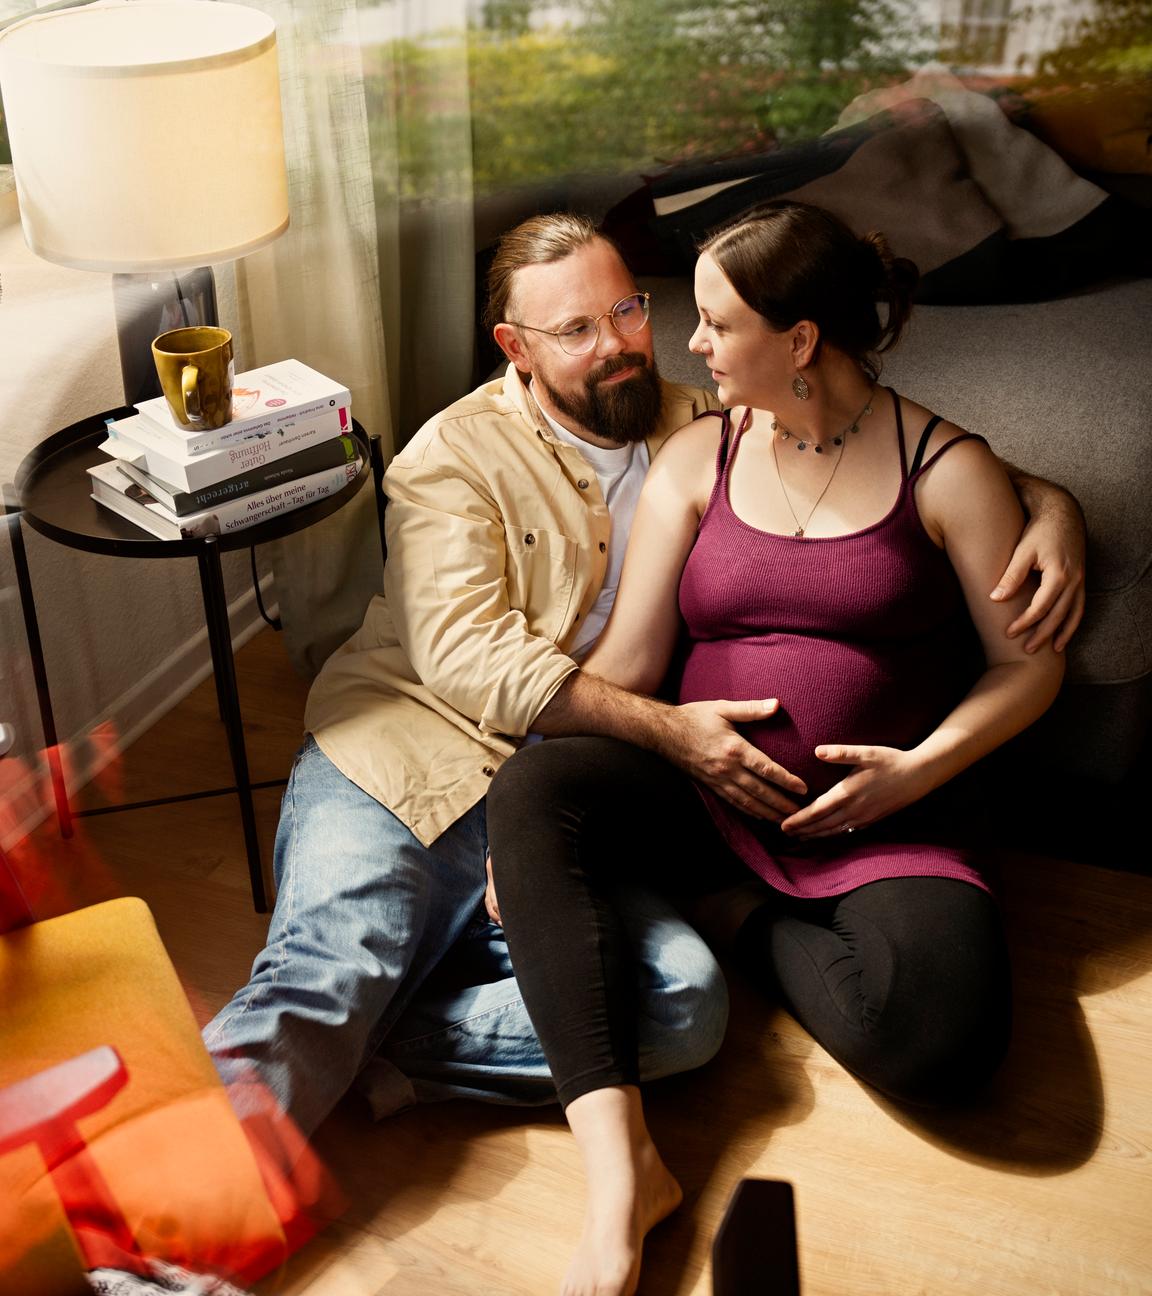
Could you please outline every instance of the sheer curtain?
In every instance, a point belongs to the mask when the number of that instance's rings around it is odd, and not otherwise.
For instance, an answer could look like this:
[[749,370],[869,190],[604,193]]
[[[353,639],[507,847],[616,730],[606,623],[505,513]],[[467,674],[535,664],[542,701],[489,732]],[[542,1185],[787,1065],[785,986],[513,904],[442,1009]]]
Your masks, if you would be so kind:
[[[474,297],[471,142],[468,106],[466,0],[399,0],[374,4],[346,0],[255,0],[277,20],[292,222],[286,235],[236,267],[238,341],[249,365],[294,356],[351,386],[354,413],[369,434],[380,434],[386,459],[434,411],[468,390],[472,372]],[[380,585],[382,568],[371,492],[365,489],[350,506],[325,522],[269,548],[286,641],[296,669],[313,675],[333,649],[359,626],[365,607]]]

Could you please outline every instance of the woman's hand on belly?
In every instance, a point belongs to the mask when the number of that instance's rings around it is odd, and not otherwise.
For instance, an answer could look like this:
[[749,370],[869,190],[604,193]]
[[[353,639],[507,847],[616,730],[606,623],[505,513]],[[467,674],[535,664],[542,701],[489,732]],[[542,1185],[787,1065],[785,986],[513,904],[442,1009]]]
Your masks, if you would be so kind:
[[814,750],[821,761],[855,767],[843,779],[804,808],[781,822],[782,831],[803,840],[834,836],[871,825],[925,796],[935,785],[924,762],[916,753],[890,747],[854,745],[821,745]]

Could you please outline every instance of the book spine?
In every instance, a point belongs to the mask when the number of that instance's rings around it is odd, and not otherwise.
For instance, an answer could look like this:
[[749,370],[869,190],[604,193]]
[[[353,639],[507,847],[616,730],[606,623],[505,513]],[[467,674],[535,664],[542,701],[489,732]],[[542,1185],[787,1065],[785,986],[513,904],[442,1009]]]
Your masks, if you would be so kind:
[[217,484],[221,481],[283,459],[317,442],[328,439],[334,434],[329,428],[310,426],[292,428],[268,438],[251,442],[244,442],[224,448],[189,465],[189,478],[195,469],[205,468],[203,477],[186,485],[185,489],[191,490]]
[[345,390],[335,395],[330,393],[297,406],[277,409],[258,416],[202,432],[177,431],[162,423],[145,410],[139,410],[140,417],[146,420],[150,429],[167,440],[178,454],[196,456],[234,445],[271,437],[307,424],[345,432],[350,431],[350,398]]
[[355,478],[361,467],[361,460],[357,460],[257,494],[240,497],[198,514],[187,516],[180,520],[181,535],[200,536],[214,534],[225,534],[251,526],[334,493]]
[[314,426],[294,428],[262,440],[241,443],[195,458],[178,459],[164,449],[167,443],[152,433],[151,426],[124,420],[127,425],[109,424],[109,433],[132,453],[144,457],[147,473],[185,492],[192,493],[283,459],[319,442],[333,438],[331,432]]
[[350,437],[344,436],[318,443],[283,459],[192,492],[180,491],[172,495],[171,509],[179,517],[206,510],[221,502],[252,494],[263,489],[354,461],[357,454],[356,444]]

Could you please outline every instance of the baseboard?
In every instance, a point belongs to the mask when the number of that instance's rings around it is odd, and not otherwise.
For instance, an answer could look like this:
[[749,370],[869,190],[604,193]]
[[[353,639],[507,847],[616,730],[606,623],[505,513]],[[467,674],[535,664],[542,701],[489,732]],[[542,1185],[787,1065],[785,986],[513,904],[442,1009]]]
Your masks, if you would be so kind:
[[[206,628],[199,630],[80,730],[61,740],[61,747],[68,755],[67,768],[68,791],[73,796],[212,674],[211,657]],[[11,849],[55,811],[44,767],[4,785],[4,798],[13,815],[7,824],[0,824],[0,849]],[[229,619],[234,653],[266,625],[260,614],[254,590],[250,586],[229,605]],[[268,574],[259,583],[269,617],[276,617],[278,609],[267,604],[274,581]]]

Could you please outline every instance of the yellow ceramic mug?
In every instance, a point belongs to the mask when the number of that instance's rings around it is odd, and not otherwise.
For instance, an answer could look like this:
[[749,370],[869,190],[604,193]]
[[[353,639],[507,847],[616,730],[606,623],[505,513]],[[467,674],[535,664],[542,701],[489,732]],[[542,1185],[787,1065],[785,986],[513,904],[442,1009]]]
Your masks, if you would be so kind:
[[222,427],[231,420],[234,367],[231,333],[222,327],[194,326],[172,330],[157,337],[151,345],[160,382],[173,418],[181,428],[197,431]]

